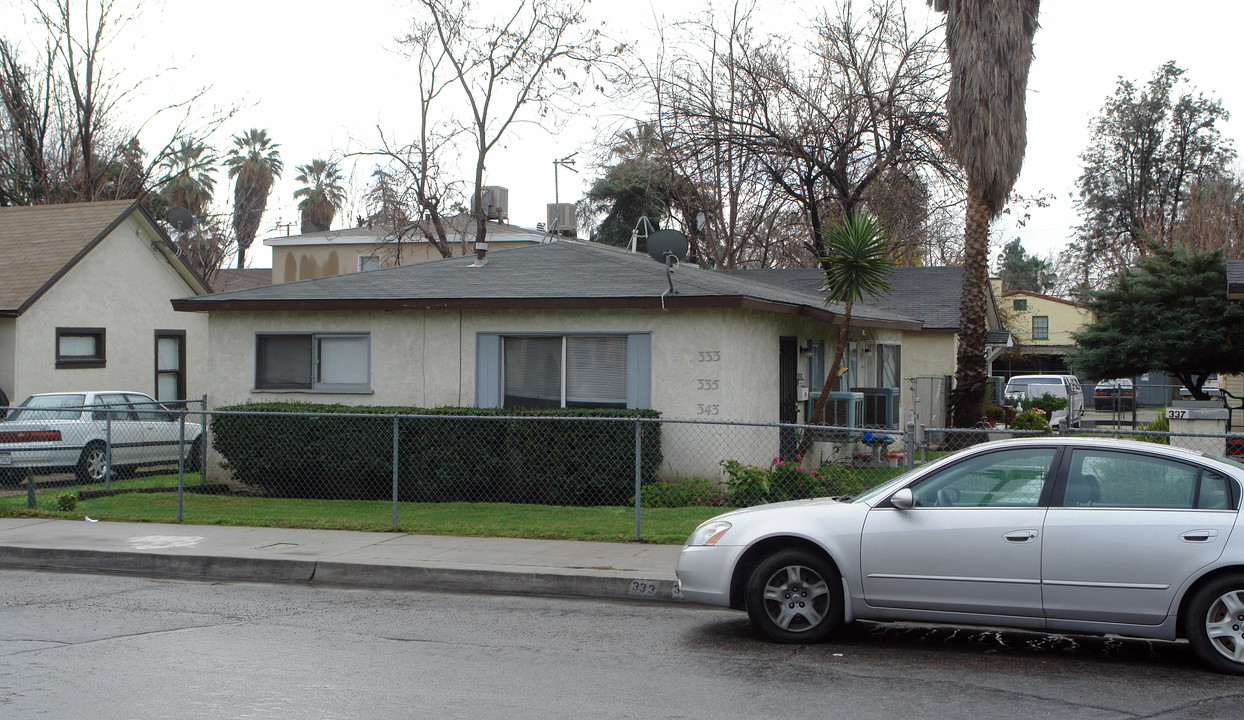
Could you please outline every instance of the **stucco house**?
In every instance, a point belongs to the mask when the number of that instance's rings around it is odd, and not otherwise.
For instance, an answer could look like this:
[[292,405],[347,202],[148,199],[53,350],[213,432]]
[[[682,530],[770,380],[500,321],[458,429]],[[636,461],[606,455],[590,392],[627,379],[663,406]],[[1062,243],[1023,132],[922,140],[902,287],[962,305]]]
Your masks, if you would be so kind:
[[[262,244],[272,248],[271,282],[281,283],[425,262],[443,259],[435,247],[417,232],[407,234],[398,242],[394,233],[378,225],[266,238]],[[544,233],[499,222],[489,222],[487,240],[490,250],[495,251],[541,243]],[[474,254],[474,219],[465,214],[445,219],[450,249],[457,256]]]
[[[782,289],[731,274],[682,265],[667,276],[665,267],[646,256],[592,243],[564,241],[488,253],[485,266],[457,258],[177,300],[176,309],[210,315],[210,395],[214,407],[251,400],[294,399],[362,405],[522,407],[589,405],[657,409],[665,418],[798,422],[806,411],[800,388],[820,387],[812,372],[810,347],[833,348],[843,307],[826,305],[821,293]],[[879,345],[901,346],[905,332],[920,330],[919,322],[882,309],[856,306],[853,321]],[[750,452],[757,463],[777,455],[778,432]],[[679,472],[676,432],[667,427],[665,455],[672,472]]]
[[124,389],[144,392],[166,402],[197,396],[206,391],[206,360],[207,320],[203,316],[174,312],[169,300],[210,292],[205,283],[178,258],[175,248],[150,215],[135,201],[104,202],[0,208],[0,386],[14,404],[33,393],[93,389]]
[[1014,335],[1019,351],[1008,355],[997,368],[1006,376],[1033,373],[1070,373],[1064,359],[1065,354],[1074,347],[1074,334],[1093,322],[1092,312],[1082,303],[1023,290],[1002,293],[1000,303],[1010,329]]
[[[817,270],[724,272],[683,265],[671,273],[648,257],[593,243],[563,241],[488,253],[485,265],[457,258],[175,300],[174,308],[210,316],[210,395],[213,406],[278,399],[366,405],[513,407],[585,405],[656,409],[666,418],[728,420],[765,423],[802,422],[828,371],[844,307],[825,303]],[[852,315],[857,339],[846,362],[853,369],[845,387],[899,387],[913,369],[943,377],[954,373],[960,273],[928,269],[900,277],[888,302],[928,315],[930,325],[874,301],[856,304]],[[668,473],[702,473],[690,457],[709,458],[709,471],[730,451],[737,459],[765,463],[779,453],[779,433],[772,431],[746,449],[731,448],[724,432],[709,438],[704,429],[666,426],[663,443]],[[950,311],[943,319],[932,309],[949,303]]]

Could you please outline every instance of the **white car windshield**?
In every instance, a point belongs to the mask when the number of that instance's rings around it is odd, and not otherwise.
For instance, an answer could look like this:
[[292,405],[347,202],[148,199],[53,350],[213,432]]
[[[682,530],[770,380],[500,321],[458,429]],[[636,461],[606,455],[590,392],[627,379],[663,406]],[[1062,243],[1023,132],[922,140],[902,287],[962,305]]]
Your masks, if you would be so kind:
[[85,401],[85,394],[59,394],[57,395],[39,395],[29,397],[16,409],[9,414],[7,421],[23,420],[27,421],[48,420],[75,420],[80,417]]

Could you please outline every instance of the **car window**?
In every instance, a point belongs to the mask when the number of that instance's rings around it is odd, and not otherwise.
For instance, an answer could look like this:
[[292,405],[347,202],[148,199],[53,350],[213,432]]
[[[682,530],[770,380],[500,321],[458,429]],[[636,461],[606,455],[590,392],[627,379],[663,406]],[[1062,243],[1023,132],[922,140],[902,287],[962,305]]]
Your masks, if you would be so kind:
[[1079,449],[1072,452],[1064,496],[1064,505],[1078,507],[1193,509],[1228,509],[1230,501],[1227,478],[1217,473],[1191,465],[1154,456],[1114,451]]
[[50,420],[77,420],[81,416],[85,401],[85,394],[60,394],[58,395],[42,395],[29,397],[16,409],[12,411],[8,417],[9,421],[23,420],[27,421]]
[[135,410],[137,419],[143,422],[167,422],[171,420],[171,416],[153,399],[143,395],[133,394],[126,394],[126,400],[130,402]]
[[972,457],[925,478],[912,487],[915,506],[936,507],[1033,507],[1038,505],[1041,491],[1056,453],[1055,448],[1024,448],[1001,451]]
[[92,420],[105,421],[109,419],[113,421],[131,421],[135,419],[133,410],[122,394],[101,394],[95,396],[94,403],[97,407],[108,408],[106,412],[102,410],[95,410],[92,414]]

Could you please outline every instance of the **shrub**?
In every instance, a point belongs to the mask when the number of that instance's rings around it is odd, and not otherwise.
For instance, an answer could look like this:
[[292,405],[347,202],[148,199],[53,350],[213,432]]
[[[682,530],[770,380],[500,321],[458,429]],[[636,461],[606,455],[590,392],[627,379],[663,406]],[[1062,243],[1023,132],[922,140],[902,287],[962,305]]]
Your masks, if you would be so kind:
[[1006,410],[999,406],[991,405],[986,407],[985,412],[986,419],[987,418],[995,423],[1002,422],[1006,416]]
[[63,512],[71,512],[76,508],[77,502],[77,496],[73,494],[61,494],[56,497],[56,510]]
[[[1145,425],[1142,430],[1148,432],[1153,432],[1170,433],[1170,428],[1169,420],[1163,413],[1153,421]],[[1136,440],[1160,444],[1170,444],[1170,435],[1140,435],[1132,437]]]
[[824,497],[842,493],[835,493],[835,483],[822,471],[829,471],[829,467],[823,467],[812,470],[805,469],[797,462],[775,458],[769,468],[745,465],[731,459],[720,463],[728,475],[726,503],[735,507],[744,507],[774,502],[816,497]]
[[[641,491],[641,506],[647,508],[662,508],[708,506],[721,506],[725,501],[724,495],[718,483],[701,477],[680,477],[670,482],[656,482],[643,487]],[[631,503],[635,502],[632,496]]]
[[[522,411],[472,408],[361,407],[278,402],[254,403],[219,409],[263,414],[214,414],[211,421],[212,441],[234,478],[270,496],[345,499],[387,499],[393,494],[393,415],[398,415],[399,499],[434,502],[466,501],[574,505],[622,504],[635,493],[635,425],[606,419],[658,418],[656,411],[579,409]],[[661,461],[661,431],[658,423],[644,423],[641,441],[641,485],[651,482]]]
[[1050,429],[1044,413],[1039,408],[1030,408],[1016,415],[1009,426],[1013,429],[1020,430],[1034,430],[1049,433]]
[[1055,411],[1064,409],[1068,406],[1069,402],[1068,398],[1054,396],[1048,392],[1037,398],[1029,400],[1026,404],[1027,409],[1037,408],[1041,410],[1047,417]]

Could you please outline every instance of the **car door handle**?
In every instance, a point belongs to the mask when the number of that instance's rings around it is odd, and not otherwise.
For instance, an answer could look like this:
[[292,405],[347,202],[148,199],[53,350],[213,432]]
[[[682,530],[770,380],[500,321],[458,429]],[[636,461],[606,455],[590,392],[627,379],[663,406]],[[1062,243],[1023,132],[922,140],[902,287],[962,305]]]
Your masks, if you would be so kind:
[[1024,543],[1034,541],[1038,534],[1035,530],[1021,530],[1009,532],[1004,535],[1004,540],[1010,543]]
[[1203,529],[1185,532],[1180,535],[1181,540],[1188,542],[1208,542],[1216,539],[1218,532],[1212,529]]

